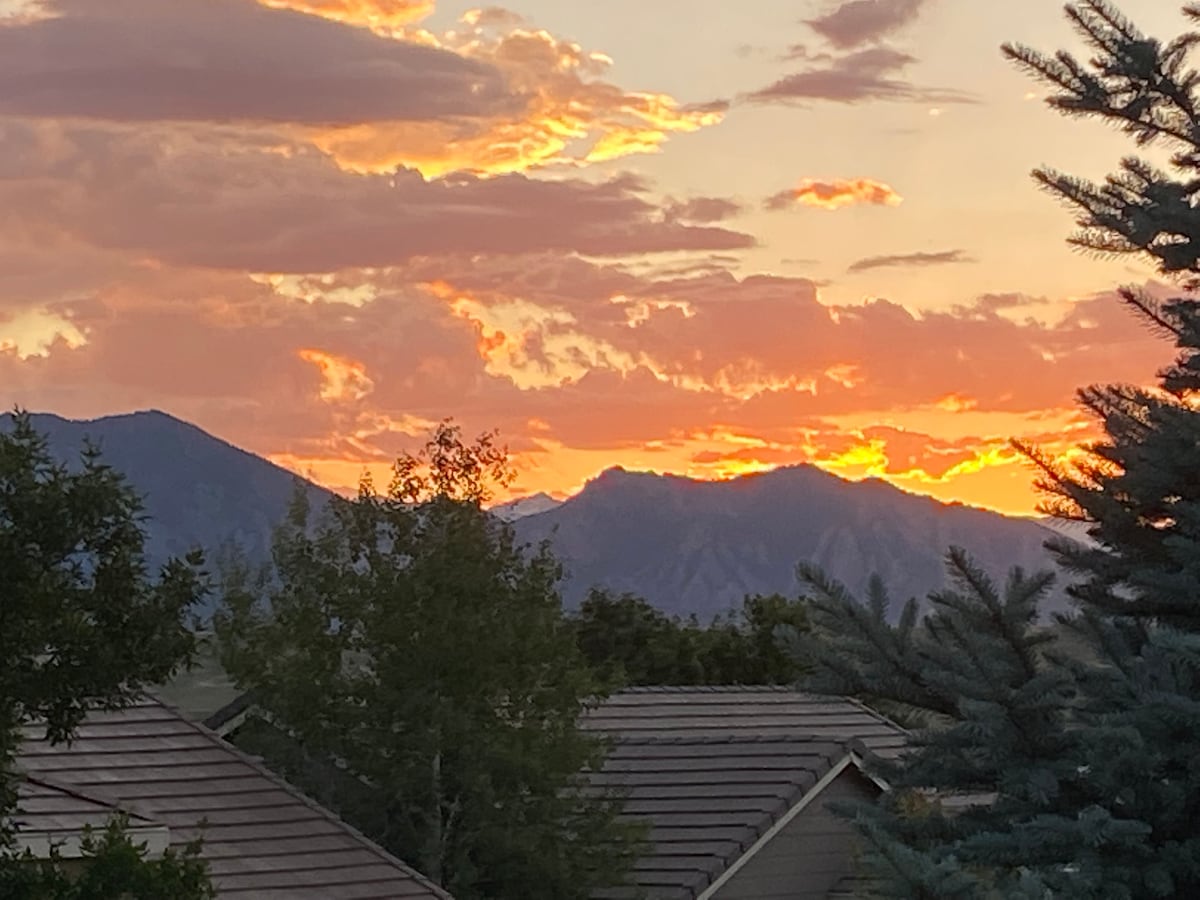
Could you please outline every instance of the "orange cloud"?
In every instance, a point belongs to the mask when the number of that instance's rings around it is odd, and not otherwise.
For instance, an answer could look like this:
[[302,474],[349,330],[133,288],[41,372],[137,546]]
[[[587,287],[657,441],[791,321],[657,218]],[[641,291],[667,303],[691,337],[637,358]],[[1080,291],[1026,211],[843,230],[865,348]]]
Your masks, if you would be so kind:
[[433,12],[435,4],[434,0],[257,0],[262,5],[276,9],[286,9],[317,16],[346,24],[366,27],[378,33],[392,36],[401,35],[406,27],[425,18]]
[[363,363],[316,349],[302,349],[296,352],[301,359],[314,365],[319,369],[322,379],[319,395],[321,399],[331,403],[361,400],[371,392],[374,386]]
[[854,205],[898,206],[904,200],[893,188],[882,182],[868,178],[857,178],[848,180],[820,181],[806,178],[797,186],[771,196],[766,202],[766,208],[774,210],[786,209],[796,204],[832,210]]
[[523,105],[516,113],[499,109],[495,115],[455,121],[412,121],[374,122],[329,129],[309,129],[305,137],[336,158],[343,167],[356,172],[384,172],[402,166],[416,169],[429,178],[463,170],[499,174],[557,165],[579,166],[658,151],[672,135],[694,132],[722,121],[725,111],[722,104],[690,107],[663,93],[625,90],[603,79],[612,59],[541,30],[520,27],[498,32],[495,18],[466,16],[461,29],[441,35],[422,33],[427,41],[471,61],[497,69],[505,78],[512,96],[522,98]]

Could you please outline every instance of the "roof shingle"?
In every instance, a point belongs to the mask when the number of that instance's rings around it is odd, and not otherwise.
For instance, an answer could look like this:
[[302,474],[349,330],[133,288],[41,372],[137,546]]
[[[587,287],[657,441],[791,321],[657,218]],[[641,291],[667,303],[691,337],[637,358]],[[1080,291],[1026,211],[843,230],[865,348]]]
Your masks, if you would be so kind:
[[86,792],[97,791],[116,798],[122,808],[167,826],[173,847],[202,836],[204,856],[221,900],[311,900],[334,897],[350,900],[449,900],[444,892],[212,732],[154,700],[146,698],[126,710],[89,714],[71,744],[52,745],[34,728],[27,729],[18,764],[33,778],[53,778]]

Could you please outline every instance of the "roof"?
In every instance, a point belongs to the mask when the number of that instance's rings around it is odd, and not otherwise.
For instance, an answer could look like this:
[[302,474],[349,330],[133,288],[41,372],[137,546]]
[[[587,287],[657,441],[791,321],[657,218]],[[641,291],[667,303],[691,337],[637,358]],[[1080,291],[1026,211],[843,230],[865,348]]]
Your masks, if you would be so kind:
[[882,756],[895,756],[905,745],[907,734],[900,726],[853,699],[810,694],[786,687],[731,686],[727,687],[675,687],[631,688],[616,693],[586,714],[584,726],[616,737],[787,736],[840,742],[859,741],[869,750]]
[[615,742],[601,780],[606,786],[624,789],[628,798],[626,812],[650,822],[650,851],[635,865],[635,884],[657,900],[695,900],[761,840],[767,840],[789,815],[813,800],[833,778],[868,752],[894,757],[905,745],[907,733],[892,721],[852,699],[809,694],[786,687],[723,686],[719,687],[652,687],[621,690],[587,713],[584,726],[610,736]]
[[[649,822],[651,851],[635,864],[633,886],[656,900],[695,900],[801,804],[809,802],[854,759],[845,747],[834,742],[783,735],[760,737],[736,734],[723,736],[640,737],[617,740],[598,780],[605,787],[623,790],[627,795],[626,814]],[[628,890],[599,893],[600,898],[630,896]]]
[[[204,853],[220,900],[313,900],[335,896],[347,900],[449,900],[447,894],[212,732],[149,697],[120,712],[94,712],[85,719],[71,744],[51,745],[34,729],[28,729],[18,762],[34,792],[29,798],[48,805],[35,815],[51,816],[53,804],[63,804],[66,825],[77,825],[102,811],[85,803],[102,792],[136,815],[169,828],[170,845],[178,847],[202,836]],[[40,793],[37,786],[52,781],[61,789],[57,795]],[[82,801],[72,807],[69,796]]]
[[102,829],[116,814],[126,815],[126,831],[137,843],[145,843],[150,852],[160,852],[168,846],[168,829],[162,824],[124,808],[115,798],[100,795],[54,779],[30,775],[18,782],[16,812],[9,818],[19,850],[28,850],[40,858],[48,857],[52,845],[58,848],[60,855],[68,858],[80,856],[81,840],[86,829]]

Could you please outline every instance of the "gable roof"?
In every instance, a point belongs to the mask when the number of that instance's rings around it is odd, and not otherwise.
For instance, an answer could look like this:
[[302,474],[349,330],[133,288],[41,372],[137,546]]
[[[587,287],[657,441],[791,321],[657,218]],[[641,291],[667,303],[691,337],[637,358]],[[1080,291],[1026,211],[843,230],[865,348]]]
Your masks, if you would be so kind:
[[810,694],[787,687],[730,686],[726,687],[669,687],[631,688],[616,693],[587,713],[583,726],[617,737],[660,737],[746,736],[755,737],[783,736],[839,742],[859,741],[871,752],[887,757],[897,755],[906,743],[907,731],[854,699]]
[[[99,790],[115,798],[121,807],[169,829],[170,845],[179,847],[199,837],[220,900],[313,900],[331,897],[362,900],[448,900],[450,896],[212,732],[149,697],[122,711],[92,713],[86,718],[71,744],[51,745],[37,729],[28,728],[17,763],[35,786],[53,779],[67,795],[85,798]],[[73,825],[100,811],[94,808],[69,810],[68,823]]]
[[[648,822],[651,850],[634,865],[633,887],[656,900],[696,900],[728,877],[747,856],[810,803],[846,768],[855,764],[853,755],[838,743],[797,737],[712,736],[627,738],[616,741],[597,783],[626,793],[626,815]],[[631,896],[627,888],[598,894],[599,898]]]
[[[583,726],[613,739],[612,751],[598,781],[606,787],[620,789],[627,797],[626,813],[650,823],[649,850],[635,865],[633,884],[657,900],[697,900],[716,887],[849,767],[859,768],[861,755],[896,756],[905,745],[908,733],[891,721],[852,699],[809,694],[786,687],[637,687],[618,692],[586,713]],[[598,897],[628,896],[617,890]]]

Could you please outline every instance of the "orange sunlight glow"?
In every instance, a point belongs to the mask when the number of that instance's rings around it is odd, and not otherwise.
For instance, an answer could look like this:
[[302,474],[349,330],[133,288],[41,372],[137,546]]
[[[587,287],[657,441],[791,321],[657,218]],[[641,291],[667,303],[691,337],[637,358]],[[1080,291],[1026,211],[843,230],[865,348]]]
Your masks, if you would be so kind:
[[296,353],[301,359],[318,367],[322,381],[319,391],[322,400],[333,403],[351,400],[361,400],[369,394],[374,386],[363,363],[315,349],[301,349]]
[[518,110],[468,122],[388,122],[308,130],[305,137],[349,171],[381,174],[402,166],[416,170],[428,178],[438,178],[459,170],[494,175],[562,165],[577,167],[659,150],[671,135],[694,132],[721,122],[725,111],[713,108],[689,109],[667,94],[625,91],[600,79],[612,62],[605,54],[586,51],[578,44],[557,38],[544,30],[517,29],[495,36],[484,23],[473,27],[465,20],[466,29],[436,35],[422,31],[421,40],[497,67],[504,73],[512,95],[524,101]]
[[782,195],[797,204],[831,210],[836,210],[847,206],[865,204],[872,205],[899,206],[904,200],[890,185],[870,178],[856,178],[848,180],[840,179],[828,182],[806,179],[802,180],[799,185]]
[[259,4],[275,9],[284,9],[316,16],[346,24],[368,28],[384,36],[395,37],[402,35],[405,27],[423,19],[433,12],[435,4],[434,0],[258,0]]

